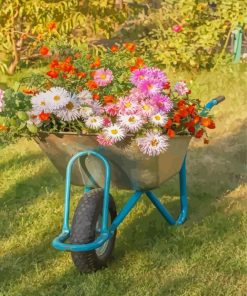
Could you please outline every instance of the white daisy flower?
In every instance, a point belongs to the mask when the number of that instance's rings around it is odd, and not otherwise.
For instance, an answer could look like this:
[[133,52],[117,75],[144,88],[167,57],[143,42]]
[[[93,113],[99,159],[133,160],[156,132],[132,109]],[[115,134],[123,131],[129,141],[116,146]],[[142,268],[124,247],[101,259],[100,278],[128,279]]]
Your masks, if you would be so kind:
[[120,115],[118,119],[120,126],[124,127],[125,128],[129,131],[131,132],[135,132],[139,130],[141,127],[143,123],[143,121],[140,115],[130,114],[132,115]]
[[68,103],[70,99],[70,95],[68,91],[67,92],[64,88],[58,87],[53,87],[48,91],[46,93],[47,103],[50,109],[51,110],[55,110],[59,109],[63,107]]
[[99,116],[91,116],[85,121],[85,125],[90,128],[93,129],[97,130],[98,129],[102,127],[103,125],[103,118]]
[[77,95],[79,99],[84,100],[90,100],[92,99],[92,95],[90,91],[86,90],[81,91],[78,95]]
[[118,125],[116,124],[114,124],[108,127],[104,128],[103,133],[106,138],[114,142],[114,143],[120,141],[124,138],[126,133],[124,129]]
[[154,156],[158,155],[162,152],[166,151],[168,147],[168,137],[165,135],[161,135],[160,133],[152,132],[154,131],[150,131],[148,132],[147,132],[145,137],[139,138],[137,138],[137,144],[141,152],[150,156]]
[[151,122],[152,123],[157,126],[164,126],[166,123],[168,119],[168,118],[165,114],[159,113],[154,114],[156,115],[151,116],[150,120]]
[[141,102],[140,107],[141,105],[141,113],[145,116],[149,117],[155,113],[155,108],[150,104],[146,102]]
[[43,111],[46,113],[50,111],[49,105],[47,101],[47,97],[45,92],[40,92],[40,93],[36,95],[31,98],[31,103],[34,111],[39,113]]
[[103,113],[104,113],[104,109],[101,103],[97,101],[92,101],[89,105],[92,109],[95,114],[99,115]]
[[80,111],[79,109],[80,114],[83,118],[87,118],[94,113],[91,107],[84,106],[80,107]]
[[55,114],[60,118],[65,121],[72,121],[77,119],[81,116],[79,110],[80,105],[76,96],[72,96],[64,107],[58,110],[57,110]]

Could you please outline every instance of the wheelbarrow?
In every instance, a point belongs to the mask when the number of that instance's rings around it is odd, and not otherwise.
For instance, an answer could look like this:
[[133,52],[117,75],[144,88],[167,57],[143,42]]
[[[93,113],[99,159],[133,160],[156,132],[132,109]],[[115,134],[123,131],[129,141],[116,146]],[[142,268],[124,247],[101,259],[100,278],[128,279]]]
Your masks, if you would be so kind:
[[[91,272],[105,267],[111,256],[114,246],[117,228],[135,205],[142,195],[146,195],[170,225],[180,225],[184,223],[187,217],[188,205],[186,187],[186,153],[192,136],[185,135],[171,138],[168,150],[155,157],[146,156],[140,152],[136,144],[127,140],[123,143],[107,147],[99,146],[96,140],[96,135],[80,135],[73,133],[59,133],[49,134],[41,133],[36,140],[58,170],[65,178],[65,192],[63,225],[61,234],[54,239],[52,243],[53,247],[62,251],[70,251],[72,255],[72,260],[80,272]],[[151,190],[158,187],[178,172],[180,181],[180,213],[177,219],[173,217]],[[134,192],[118,214],[114,200],[110,193],[110,186],[134,190]],[[71,184],[80,186],[84,186],[84,194],[78,204],[73,217],[71,229],[69,224]],[[204,115],[214,106],[223,101],[224,97],[220,96],[206,104],[202,112]]]

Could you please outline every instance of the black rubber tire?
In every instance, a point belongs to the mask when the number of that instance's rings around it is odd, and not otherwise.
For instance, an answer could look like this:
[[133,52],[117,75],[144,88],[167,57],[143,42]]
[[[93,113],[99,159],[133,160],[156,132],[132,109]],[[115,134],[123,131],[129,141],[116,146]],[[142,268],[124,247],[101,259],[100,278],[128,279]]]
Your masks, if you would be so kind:
[[[89,243],[95,240],[96,236],[95,230],[98,217],[102,213],[103,199],[103,189],[94,189],[89,192],[84,194],[78,204],[74,214],[71,231],[70,242],[74,244],[84,244]],[[85,273],[94,272],[102,268],[107,266],[107,263],[111,256],[114,247],[116,235],[116,230],[114,234],[109,241],[108,245],[105,251],[102,255],[98,255],[95,250],[84,252],[71,252],[72,259],[75,265],[81,273]],[[111,223],[117,215],[115,203],[113,198],[110,194],[109,205],[109,211],[111,218]]]

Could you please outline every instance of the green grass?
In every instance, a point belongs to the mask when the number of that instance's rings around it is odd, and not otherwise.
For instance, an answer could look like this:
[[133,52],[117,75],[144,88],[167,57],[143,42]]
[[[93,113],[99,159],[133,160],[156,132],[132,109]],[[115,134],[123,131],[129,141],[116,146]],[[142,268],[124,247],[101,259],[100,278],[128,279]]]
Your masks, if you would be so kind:
[[[117,240],[113,259],[108,269],[90,275],[80,275],[71,262],[70,254],[56,251],[50,245],[53,238],[60,232],[63,208],[63,180],[35,143],[22,140],[15,144],[0,149],[0,234],[0,296],[39,295],[47,296],[66,295],[70,296],[79,295],[93,296],[102,295],[151,295],[198,296],[202,295],[221,296],[246,295],[247,266],[246,257],[246,200],[247,191],[245,183],[246,163],[246,140],[247,106],[246,93],[247,69],[236,66],[214,73],[203,72],[196,77],[190,77],[186,74],[189,80],[193,79],[192,85],[194,93],[206,100],[218,94],[225,94],[228,100],[215,108],[217,129],[210,133],[212,139],[208,146],[193,140],[188,155],[188,185],[190,209],[188,221],[182,226],[176,227],[169,226],[146,199],[141,200],[118,230]],[[178,181],[176,176],[156,191],[162,200],[175,215],[178,211]],[[129,192],[112,190],[119,210],[128,197]],[[73,187],[73,209],[81,196],[81,188]]]

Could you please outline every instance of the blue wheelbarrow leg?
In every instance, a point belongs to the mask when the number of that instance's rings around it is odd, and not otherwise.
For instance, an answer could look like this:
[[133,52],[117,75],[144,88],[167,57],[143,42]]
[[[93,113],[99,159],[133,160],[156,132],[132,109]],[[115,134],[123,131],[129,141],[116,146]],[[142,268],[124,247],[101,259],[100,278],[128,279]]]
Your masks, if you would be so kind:
[[148,191],[145,193],[154,205],[159,211],[163,217],[167,220],[169,224],[174,225],[180,225],[184,223],[187,217],[188,207],[187,193],[186,186],[186,156],[181,167],[179,174],[180,184],[180,212],[179,216],[176,221],[165,207],[159,200],[152,191]]

